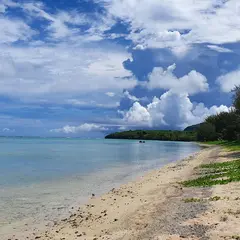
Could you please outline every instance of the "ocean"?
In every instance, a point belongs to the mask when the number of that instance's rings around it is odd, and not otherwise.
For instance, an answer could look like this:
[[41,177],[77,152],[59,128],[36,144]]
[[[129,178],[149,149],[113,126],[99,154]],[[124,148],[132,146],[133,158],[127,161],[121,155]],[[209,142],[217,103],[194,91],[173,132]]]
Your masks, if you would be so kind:
[[200,147],[196,143],[176,142],[148,141],[144,144],[140,144],[139,141],[131,140],[86,140],[66,138],[0,138],[0,234],[6,230],[16,229],[19,223],[23,224],[30,223],[30,224],[49,223],[69,214],[69,210],[87,201],[92,193],[99,195],[104,193],[122,184],[133,180],[147,172],[160,167],[174,161],[184,158],[200,150]]

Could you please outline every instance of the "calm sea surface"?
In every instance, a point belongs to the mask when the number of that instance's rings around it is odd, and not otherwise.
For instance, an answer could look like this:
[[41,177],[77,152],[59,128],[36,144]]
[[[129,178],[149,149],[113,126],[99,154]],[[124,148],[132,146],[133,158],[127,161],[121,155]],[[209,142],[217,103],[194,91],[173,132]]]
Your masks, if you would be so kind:
[[77,204],[85,202],[92,193],[101,194],[111,189],[136,178],[146,172],[182,158],[186,157],[200,149],[198,145],[193,143],[149,141],[141,145],[138,141],[122,140],[94,140],[35,138],[0,138],[0,232],[2,227],[19,222],[27,221],[36,223],[43,220],[47,221],[56,219],[67,213],[69,209]]

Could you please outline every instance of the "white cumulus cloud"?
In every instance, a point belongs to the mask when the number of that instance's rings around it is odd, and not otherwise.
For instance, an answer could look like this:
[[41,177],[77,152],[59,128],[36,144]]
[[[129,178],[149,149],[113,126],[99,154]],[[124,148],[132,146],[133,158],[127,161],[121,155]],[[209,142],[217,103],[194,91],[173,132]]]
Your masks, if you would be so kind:
[[135,102],[131,108],[125,113],[124,114],[124,121],[130,124],[139,125],[147,125],[150,123],[151,119],[150,113],[148,111],[145,107],[141,106],[141,104],[137,102]]
[[170,88],[172,92],[180,93],[185,92],[183,93],[195,94],[200,92],[204,92],[208,90],[208,83],[206,77],[201,74],[202,73],[197,72],[194,70],[189,73],[181,78],[177,78],[173,73],[174,69],[175,71],[176,65],[174,64],[167,68],[167,71],[160,67],[157,67],[153,69],[152,73],[149,74],[149,81],[147,85],[149,89],[161,88],[166,90],[170,90]]
[[84,123],[84,124],[77,126],[73,126],[67,125],[62,128],[57,129],[53,129],[49,131],[56,133],[73,134],[81,132],[101,131],[106,131],[109,129],[105,127],[97,124],[88,123]]
[[106,92],[105,94],[110,97],[114,97],[115,95],[115,93],[111,92]]
[[231,92],[231,90],[233,90],[235,86],[240,85],[240,69],[233,71],[219,77],[218,78],[216,81],[220,86],[221,90],[224,92]]
[[212,50],[222,53],[229,53],[233,52],[233,51],[227,48],[221,47],[214,45],[208,45],[207,47],[211,49]]
[[4,129],[3,127],[2,132],[7,133],[11,133],[15,132],[15,129],[5,128]]
[[[94,20],[88,15],[82,12],[67,10],[59,10],[49,11],[50,8],[40,1],[33,1],[21,2],[10,0],[2,0],[0,4],[0,46],[1,50],[0,57],[0,93],[12,97],[18,97],[22,99],[30,101],[43,98],[48,101],[52,98],[57,98],[62,99],[80,97],[74,95],[80,95],[110,92],[114,94],[120,94],[123,90],[133,88],[137,83],[131,72],[125,69],[122,63],[132,57],[123,46],[107,42],[103,42],[96,44],[96,41],[103,40],[103,32],[111,27],[113,23],[111,19],[106,18],[106,20],[99,18]],[[22,11],[22,15],[15,17],[11,17],[6,13],[17,10]],[[40,19],[39,28],[33,28],[31,23]],[[85,31],[80,28],[88,24],[90,28]],[[44,19],[44,27],[40,24]]]
[[0,13],[4,13],[6,9],[6,6],[4,4],[0,4]]
[[31,38],[35,33],[27,24],[20,20],[15,20],[0,16],[0,33],[1,31],[0,38],[0,43],[11,43],[15,42],[19,40],[27,40]]
[[125,50],[112,45],[95,48],[91,47],[86,48],[82,46],[70,46],[66,44],[60,44],[51,47],[43,46],[23,48],[25,47],[4,47],[0,54],[0,82],[1,84],[0,93],[12,96],[27,97],[32,97],[36,98],[44,96],[47,97],[55,95],[65,94],[72,96],[75,94],[80,94],[94,92],[120,92],[124,89],[131,89],[137,84],[137,80],[131,76],[131,72],[123,68],[122,62],[130,56]]
[[137,97],[130,94],[129,91],[125,91],[123,94],[123,96],[133,101],[139,101],[139,97],[138,99]]
[[133,41],[138,49],[151,48],[164,48],[168,47],[173,49],[176,47],[185,46],[186,50],[190,44],[194,44],[203,43],[220,44],[232,42],[236,42],[240,40],[240,33],[238,30],[240,26],[240,21],[239,8],[240,4],[238,0],[224,1],[200,0],[191,1],[193,0],[173,0],[169,1],[165,0],[144,0],[140,1],[130,0],[102,0],[105,4],[105,8],[111,16],[118,18],[127,23],[129,23],[131,32],[127,37]]
[[205,107],[203,103],[195,104],[191,102],[187,93],[176,93],[172,91],[167,91],[169,92],[164,93],[160,98],[154,97],[153,101],[145,107],[140,104],[141,103],[135,102],[133,105],[128,111],[123,113],[123,121],[128,124],[132,124],[140,126],[157,127],[180,128],[182,129],[189,125],[197,124],[202,122],[205,118],[209,116],[223,111],[227,112],[231,109],[224,105],[218,106],[213,106],[209,108]]

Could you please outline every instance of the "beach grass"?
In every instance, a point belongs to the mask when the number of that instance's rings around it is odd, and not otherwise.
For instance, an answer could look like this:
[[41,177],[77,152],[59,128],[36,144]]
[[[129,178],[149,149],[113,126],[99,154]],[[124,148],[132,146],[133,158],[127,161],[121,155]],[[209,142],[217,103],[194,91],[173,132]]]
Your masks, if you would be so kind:
[[202,170],[202,176],[196,179],[185,181],[181,183],[186,187],[206,187],[221,184],[226,184],[232,182],[240,181],[240,159],[236,160],[232,161],[219,163],[205,164],[200,166],[199,169]]
[[210,142],[206,142],[203,144],[214,145],[218,145],[224,147],[226,150],[231,151],[240,151],[240,141],[214,141]]
[[199,198],[187,198],[183,200],[185,201],[183,202],[188,203],[193,203],[200,202],[203,200]]
[[183,200],[185,203],[196,203],[200,202],[213,201],[218,201],[222,199],[220,196],[213,196],[215,197],[211,197],[207,199],[195,198],[187,198]]
[[235,235],[237,236],[232,236],[232,239],[239,240],[240,240],[240,234],[239,236]]

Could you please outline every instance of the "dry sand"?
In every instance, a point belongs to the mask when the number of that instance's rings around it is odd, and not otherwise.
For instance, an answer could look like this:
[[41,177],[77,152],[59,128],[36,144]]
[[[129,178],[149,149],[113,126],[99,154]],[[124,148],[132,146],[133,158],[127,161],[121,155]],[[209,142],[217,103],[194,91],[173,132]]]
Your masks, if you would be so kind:
[[[39,239],[44,240],[96,240],[105,239],[113,240],[117,239],[130,240],[151,239],[155,240],[200,239],[234,239],[233,236],[240,236],[240,182],[208,188],[183,188],[178,182],[192,178],[195,178],[197,173],[195,168],[201,164],[219,161],[228,161],[240,156],[236,153],[232,154],[223,151],[218,147],[205,148],[200,152],[186,159],[166,166],[158,170],[154,171],[135,181],[122,186],[118,189],[113,189],[108,193],[100,197],[93,195],[87,205],[82,206],[78,209],[73,209],[70,217],[59,221],[50,226],[46,227],[46,231],[37,230],[33,233],[26,231],[19,232],[18,236],[6,236],[6,240],[10,239],[13,240]],[[185,203],[185,198],[198,198],[203,199],[205,201]],[[214,202],[208,199],[214,196],[221,196],[220,200]]]

